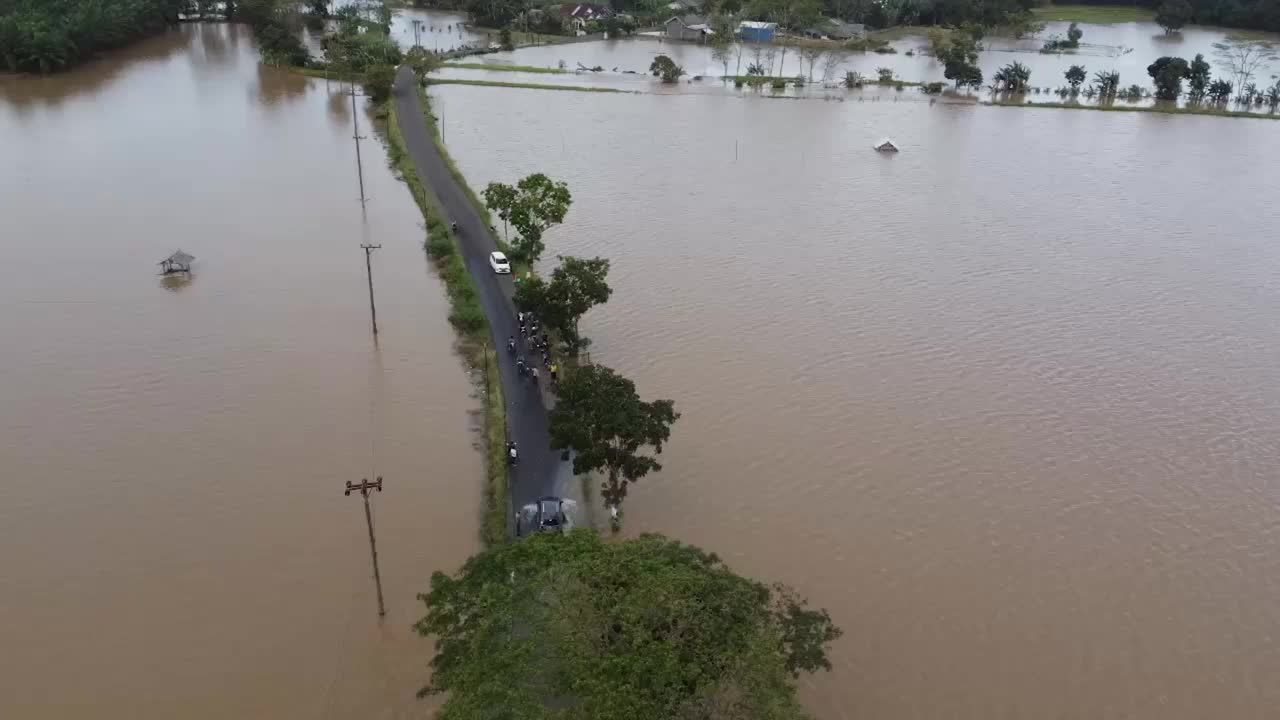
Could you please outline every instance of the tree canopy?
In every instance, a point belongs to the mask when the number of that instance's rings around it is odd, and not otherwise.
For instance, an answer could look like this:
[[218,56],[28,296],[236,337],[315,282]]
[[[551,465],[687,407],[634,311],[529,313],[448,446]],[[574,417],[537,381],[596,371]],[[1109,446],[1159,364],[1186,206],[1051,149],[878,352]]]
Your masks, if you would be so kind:
[[167,26],[178,21],[179,15],[189,4],[184,0],[7,0],[0,3],[0,58],[6,70],[47,73],[62,70],[93,58],[98,52],[122,46],[161,31]]
[[529,262],[537,262],[545,248],[542,237],[546,230],[563,221],[572,202],[572,198],[566,183],[551,180],[546,174],[536,173],[519,180],[515,187],[516,194],[508,212],[509,220],[519,234],[518,240],[513,244],[515,252],[523,259]]
[[[608,506],[619,507],[627,493],[628,486],[653,471],[661,470],[662,466],[653,455],[659,455],[670,436],[670,427],[679,417],[671,400],[641,401],[632,381],[601,365],[589,365],[569,370],[559,384],[556,403],[550,414],[551,447],[574,450],[573,468],[576,475],[598,470],[606,473],[602,486],[602,496]],[[653,449],[652,455],[641,452],[646,446]]]
[[1158,59],[1147,67],[1148,74],[1153,78],[1156,89],[1156,98],[1163,100],[1176,100],[1182,92],[1182,80],[1190,76],[1190,67],[1185,59],[1177,57],[1166,56]]
[[515,302],[521,309],[534,311],[542,322],[555,330],[574,353],[583,345],[578,326],[582,316],[594,306],[607,302],[612,292],[606,281],[610,264],[607,259],[597,257],[589,259],[561,256],[560,265],[552,272],[550,282],[544,282],[539,276],[532,276],[521,282],[516,291]]
[[1177,32],[1191,20],[1193,15],[1193,8],[1187,0],[1165,0],[1157,9],[1155,20],[1168,34]]
[[677,64],[667,55],[658,55],[651,63],[649,70],[655,77],[660,77],[663,83],[676,83],[681,76],[685,74],[683,68]]
[[608,543],[589,530],[539,535],[517,543],[501,545],[473,557],[453,576],[434,572],[428,593],[421,596],[427,612],[414,629],[436,641],[431,681],[421,694],[448,693],[441,720],[537,719],[572,718],[579,720],[792,720],[807,717],[797,701],[795,679],[802,673],[829,669],[828,647],[841,633],[825,610],[813,609],[786,586],[768,586],[733,573],[715,554],[656,535]]

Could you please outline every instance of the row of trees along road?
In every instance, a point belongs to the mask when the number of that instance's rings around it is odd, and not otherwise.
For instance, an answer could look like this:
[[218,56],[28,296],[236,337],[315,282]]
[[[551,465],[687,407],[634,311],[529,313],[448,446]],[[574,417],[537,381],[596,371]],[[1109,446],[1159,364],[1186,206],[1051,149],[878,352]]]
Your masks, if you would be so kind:
[[[608,505],[619,510],[629,485],[662,466],[656,459],[670,435],[670,427],[679,417],[671,400],[642,401],[633,382],[605,366],[588,364],[563,370],[556,389],[556,404],[550,415],[551,446],[574,451],[574,473],[602,472],[602,496]],[[549,281],[532,274],[518,278],[514,302],[521,310],[533,312],[574,358],[589,341],[580,334],[579,321],[591,308],[606,303],[613,293],[607,282],[610,265],[609,259],[558,256],[559,265],[551,271]],[[492,181],[482,193],[487,206],[503,221],[503,232],[512,249],[513,258],[531,265],[540,259],[546,247],[542,239],[546,230],[563,221],[573,200],[566,184],[536,172],[511,185]],[[515,241],[510,239],[511,226],[518,232]]]
[[812,608],[785,585],[769,586],[734,573],[715,554],[656,535],[608,542],[589,530],[575,530],[566,534],[540,534],[520,542],[497,546],[469,559],[454,576],[434,572],[428,593],[421,595],[427,614],[414,626],[418,633],[435,641],[431,680],[419,695],[442,693],[448,695],[439,716],[446,720],[491,720],[495,718],[607,720],[800,720],[807,717],[797,698],[796,681],[801,674],[831,669],[829,646],[841,633],[825,610]]

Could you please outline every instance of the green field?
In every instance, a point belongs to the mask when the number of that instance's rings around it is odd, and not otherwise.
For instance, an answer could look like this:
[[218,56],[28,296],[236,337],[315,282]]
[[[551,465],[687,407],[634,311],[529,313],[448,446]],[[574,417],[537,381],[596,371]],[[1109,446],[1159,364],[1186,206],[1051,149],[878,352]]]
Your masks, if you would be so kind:
[[1110,24],[1149,21],[1153,20],[1155,13],[1151,9],[1132,6],[1056,5],[1034,8],[1033,13],[1037,20],[1075,22],[1097,24]]

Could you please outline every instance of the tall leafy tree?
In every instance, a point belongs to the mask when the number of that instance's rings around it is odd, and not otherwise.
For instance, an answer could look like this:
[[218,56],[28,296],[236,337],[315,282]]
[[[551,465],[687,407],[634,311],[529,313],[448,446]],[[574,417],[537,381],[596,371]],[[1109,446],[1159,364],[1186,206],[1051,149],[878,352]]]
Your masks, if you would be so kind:
[[[670,427],[679,417],[671,400],[642,401],[637,394],[634,382],[601,365],[588,365],[567,372],[558,389],[556,406],[550,413],[551,447],[574,450],[573,468],[576,475],[596,470],[606,473],[602,485],[602,496],[609,507],[620,507],[629,485],[662,467],[654,456],[659,454],[670,435]],[[643,448],[652,448],[653,455],[644,453]]]
[[966,33],[958,32],[953,34],[948,44],[941,48],[943,53],[940,58],[944,64],[944,77],[954,82],[957,88],[966,86],[977,87],[982,85],[982,73],[976,63],[978,55],[976,38]]
[[1204,58],[1203,54],[1197,54],[1190,63],[1188,74],[1189,93],[1193,99],[1198,100],[1204,96],[1210,81],[1210,74],[1211,66]]
[[676,83],[685,72],[683,68],[674,62],[669,56],[663,54],[655,57],[650,66],[649,70],[655,77],[659,77],[663,83],[672,84]]
[[1073,91],[1078,90],[1081,84],[1086,80],[1087,76],[1085,67],[1081,65],[1072,65],[1064,74],[1065,78]]
[[801,674],[830,669],[829,646],[841,633],[825,610],[812,608],[785,585],[768,586],[734,573],[717,555],[654,534],[609,543],[586,529],[562,534],[539,534],[521,542],[499,545],[471,558],[455,574],[433,573],[429,591],[421,596],[427,614],[414,625],[417,633],[435,640],[431,682],[420,694],[448,694],[439,717],[451,720],[574,718],[578,720],[670,719],[797,720],[807,717],[798,703],[795,681]]
[[1148,74],[1153,78],[1156,89],[1156,98],[1162,100],[1176,100],[1182,93],[1182,80],[1190,75],[1190,67],[1184,58],[1166,56],[1158,59],[1147,67]]
[[552,272],[550,282],[523,282],[517,293],[517,301],[523,308],[535,311],[548,325],[556,330],[573,353],[582,346],[579,324],[581,317],[594,306],[607,302],[613,291],[606,282],[610,264],[607,259],[597,257],[589,259],[561,256],[559,266]]
[[1193,8],[1187,0],[1165,0],[1157,9],[1155,20],[1164,30],[1167,35],[1177,32],[1193,18]]
[[541,238],[547,229],[562,222],[572,202],[571,194],[564,182],[553,181],[543,173],[535,173],[520,180],[516,186],[517,196],[510,213],[510,221],[521,237],[512,245],[520,257],[532,263],[538,260],[545,248]]
[[490,182],[482,193],[486,205],[489,209],[497,214],[504,224],[504,239],[508,239],[508,227],[511,214],[517,200],[518,193],[515,187],[502,183]]

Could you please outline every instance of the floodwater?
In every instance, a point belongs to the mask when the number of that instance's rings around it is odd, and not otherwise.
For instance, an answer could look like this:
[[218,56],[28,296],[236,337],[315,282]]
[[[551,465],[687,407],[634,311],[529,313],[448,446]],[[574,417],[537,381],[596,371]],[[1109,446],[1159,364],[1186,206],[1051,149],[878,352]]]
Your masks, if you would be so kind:
[[[0,197],[5,261],[0,267],[0,455],[8,495],[0,510],[0,639],[0,718],[386,718],[427,716],[433,706],[413,696],[426,680],[430,646],[410,632],[432,570],[451,570],[478,548],[480,457],[473,449],[471,384],[453,351],[444,293],[421,254],[421,217],[405,188],[392,176],[363,107],[360,122],[369,219],[360,217],[350,98],[326,92],[325,83],[261,67],[245,29],[223,24],[185,27],[68,74],[47,78],[0,78]],[[372,500],[388,615],[378,622],[361,498],[343,496],[344,483],[382,475],[386,489]],[[189,283],[159,278],[156,262],[180,247],[198,258]],[[381,342],[371,342],[363,242],[382,244],[372,258]]]
[[[1122,87],[1137,84],[1149,88],[1152,82],[1145,68],[1160,56],[1173,55],[1189,59],[1201,52],[1212,65],[1214,75],[1230,76],[1230,70],[1215,58],[1212,43],[1224,41],[1233,31],[1215,28],[1191,27],[1176,35],[1166,35],[1154,22],[1083,26],[1082,47],[1073,53],[1043,54],[1038,52],[1045,39],[1055,35],[1065,36],[1068,23],[1049,23],[1039,36],[1018,41],[996,37],[987,38],[977,61],[988,81],[1000,67],[1017,60],[1032,69],[1031,85],[1050,89],[1066,85],[1064,73],[1073,64],[1083,64],[1091,77],[1095,71],[1114,70],[1120,73]],[[720,77],[726,68],[712,59],[710,47],[693,43],[661,41],[657,38],[637,37],[612,41],[541,46],[484,56],[478,61],[555,68],[563,61],[568,69],[602,66],[605,71],[632,71],[643,75],[656,55],[668,54],[692,76]],[[927,37],[910,36],[891,42],[896,54],[849,53],[842,64],[832,65],[827,74],[829,80],[840,82],[846,71],[855,71],[874,79],[880,66],[892,69],[897,79],[915,82],[944,81],[942,64],[927,54]],[[783,57],[780,45],[772,62],[774,75],[823,78],[825,68],[820,60],[811,71],[792,47]],[[768,66],[769,45],[737,44],[727,74],[744,74],[753,61]],[[1280,62],[1258,68],[1254,81],[1261,87],[1274,83]],[[1256,34],[1260,37],[1280,40],[1280,36]]]
[[[1275,241],[1280,167],[1261,160],[1280,152],[1275,121],[896,102],[771,101],[757,96],[596,94],[449,85],[432,88],[451,152],[475,187],[540,170],[569,183],[575,200],[565,224],[547,234],[548,255],[606,256],[612,260],[612,301],[585,317],[593,358],[635,379],[643,396],[672,398],[683,415],[663,456],[665,470],[635,486],[625,508],[628,532],[660,531],[716,551],[752,577],[788,582],[831,613],[846,632],[833,651],[834,671],[804,681],[803,700],[822,719],[1153,718],[1275,718],[1280,697],[1280,323],[1280,246]],[[903,152],[879,156],[870,145],[888,134]]]

